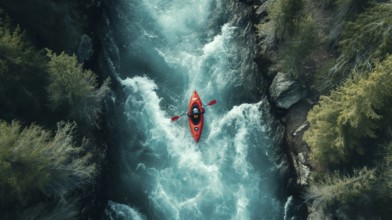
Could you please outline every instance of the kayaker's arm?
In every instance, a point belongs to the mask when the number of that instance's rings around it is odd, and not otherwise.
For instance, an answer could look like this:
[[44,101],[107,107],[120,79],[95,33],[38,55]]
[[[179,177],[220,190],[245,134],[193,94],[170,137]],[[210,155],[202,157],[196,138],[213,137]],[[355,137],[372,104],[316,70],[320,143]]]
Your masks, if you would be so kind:
[[[181,116],[186,115],[189,117],[193,116],[193,114],[188,112],[181,115],[177,116],[175,116],[171,117],[171,120],[172,122],[178,120]],[[213,105],[217,103],[217,101],[216,100],[212,100],[208,103],[207,104],[207,105],[201,107],[205,108],[205,107]],[[199,113],[201,114],[204,114],[205,112],[203,108],[203,112]]]

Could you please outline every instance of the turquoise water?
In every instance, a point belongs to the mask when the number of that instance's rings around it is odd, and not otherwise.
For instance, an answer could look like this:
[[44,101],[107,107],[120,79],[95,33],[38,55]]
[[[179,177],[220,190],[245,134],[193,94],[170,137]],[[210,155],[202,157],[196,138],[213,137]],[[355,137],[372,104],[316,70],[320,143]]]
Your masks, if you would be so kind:
[[[122,0],[113,8],[111,16],[116,16],[118,20],[108,19],[108,42],[113,46],[108,53],[108,61],[112,66],[112,70],[118,79],[126,98],[121,108],[125,117],[123,129],[128,133],[112,153],[114,179],[110,183],[112,200],[106,211],[112,219],[143,219],[284,219],[284,205],[279,199],[279,165],[275,156],[276,146],[272,138],[274,134],[268,113],[269,106],[265,99],[259,92],[262,82],[257,81],[257,68],[253,61],[255,47],[248,23],[239,17],[247,8],[234,1],[193,0],[141,0],[137,3]],[[204,104],[215,98],[219,103],[206,108],[204,130],[200,142],[196,144],[190,132],[186,115],[173,123],[169,117],[183,113],[187,110],[190,96],[194,90],[198,92]]]

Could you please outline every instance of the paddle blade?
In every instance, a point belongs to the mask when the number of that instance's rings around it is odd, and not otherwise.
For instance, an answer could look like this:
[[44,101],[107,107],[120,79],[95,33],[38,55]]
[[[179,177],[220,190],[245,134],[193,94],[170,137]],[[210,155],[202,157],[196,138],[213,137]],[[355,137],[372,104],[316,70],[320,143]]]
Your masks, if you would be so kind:
[[216,100],[212,100],[207,104],[208,106],[216,104],[218,102]]
[[179,116],[175,116],[171,118],[171,120],[172,122],[177,120],[181,117]]

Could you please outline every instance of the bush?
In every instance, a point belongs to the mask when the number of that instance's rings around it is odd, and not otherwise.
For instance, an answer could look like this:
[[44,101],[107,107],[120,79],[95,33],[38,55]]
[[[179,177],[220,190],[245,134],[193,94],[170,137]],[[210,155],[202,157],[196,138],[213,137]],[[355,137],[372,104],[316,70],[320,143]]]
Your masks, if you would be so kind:
[[1,192],[0,200],[2,205],[12,203],[13,199],[17,202],[23,204],[41,196],[64,199],[69,192],[80,187],[88,182],[94,174],[95,167],[89,163],[90,154],[83,154],[83,148],[86,144],[85,140],[80,147],[75,146],[72,135],[76,125],[75,123],[58,123],[57,133],[52,137],[51,133],[36,125],[24,128],[16,120],[9,124],[5,122],[0,122],[0,185]]
[[50,60],[48,64],[48,70],[50,78],[50,83],[47,89],[49,98],[50,106],[53,110],[65,108],[69,109],[69,113],[70,119],[73,119],[91,124],[96,124],[96,121],[102,111],[102,102],[109,89],[109,79],[105,80],[101,87],[97,89],[97,83],[96,76],[91,70],[83,70],[82,65],[77,63],[77,60],[75,56],[70,56],[62,52],[59,56],[48,50],[48,56]]

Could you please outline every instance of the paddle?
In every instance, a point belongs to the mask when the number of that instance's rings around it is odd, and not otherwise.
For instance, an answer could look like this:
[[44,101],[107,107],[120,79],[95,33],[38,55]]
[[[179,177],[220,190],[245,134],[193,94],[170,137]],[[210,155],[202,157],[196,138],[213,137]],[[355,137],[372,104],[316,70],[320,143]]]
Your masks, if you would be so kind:
[[[211,101],[207,103],[207,104],[203,106],[203,108],[209,106],[216,104],[218,102],[215,100],[211,100]],[[184,113],[184,114],[177,116],[173,116],[171,119],[172,122],[177,120],[182,116],[187,115],[187,113]]]

